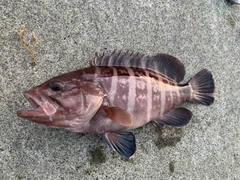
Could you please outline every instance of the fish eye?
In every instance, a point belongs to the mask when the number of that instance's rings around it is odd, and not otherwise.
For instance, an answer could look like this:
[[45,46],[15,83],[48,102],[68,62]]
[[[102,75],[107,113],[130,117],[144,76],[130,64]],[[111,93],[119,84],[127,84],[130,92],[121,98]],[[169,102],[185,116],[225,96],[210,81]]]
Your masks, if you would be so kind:
[[51,90],[55,91],[59,91],[63,89],[64,86],[63,83],[62,83],[58,81],[55,81],[51,83],[50,86]]

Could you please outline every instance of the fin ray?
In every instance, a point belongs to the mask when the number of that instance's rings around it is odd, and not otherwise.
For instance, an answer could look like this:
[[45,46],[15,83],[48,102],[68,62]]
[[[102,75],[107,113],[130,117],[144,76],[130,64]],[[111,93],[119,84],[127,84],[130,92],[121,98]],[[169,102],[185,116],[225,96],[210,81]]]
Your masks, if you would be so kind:
[[185,73],[185,69],[183,63],[175,57],[172,56],[167,54],[158,54],[154,56],[151,56],[141,55],[138,53],[134,54],[133,52],[131,53],[127,50],[124,54],[120,51],[118,54],[116,50],[115,50],[110,54],[112,55],[107,56],[105,52],[104,52],[102,56],[98,56],[96,52],[94,61],[92,63],[93,66],[121,66],[136,67],[150,69],[161,73],[165,75],[171,79],[177,81],[175,82],[180,82],[183,80]]
[[112,120],[121,125],[126,126],[132,126],[133,123],[131,115],[125,110],[122,109],[118,107],[109,107],[105,106],[103,107],[108,117]]
[[136,150],[135,137],[132,132],[108,132],[104,134],[103,137],[106,142],[112,149],[116,151],[122,156],[127,158],[131,156],[135,153]]
[[184,126],[188,124],[192,116],[192,112],[191,111],[187,109],[182,107],[178,107],[171,110],[164,114],[163,117],[160,118],[156,120],[153,120],[154,123],[162,127],[165,125],[169,125],[175,127],[180,127]]
[[193,90],[193,99],[190,101],[195,102],[208,106],[214,103],[214,91],[215,87],[214,80],[212,74],[209,70],[205,69],[203,69],[194,76],[189,82],[189,83]]

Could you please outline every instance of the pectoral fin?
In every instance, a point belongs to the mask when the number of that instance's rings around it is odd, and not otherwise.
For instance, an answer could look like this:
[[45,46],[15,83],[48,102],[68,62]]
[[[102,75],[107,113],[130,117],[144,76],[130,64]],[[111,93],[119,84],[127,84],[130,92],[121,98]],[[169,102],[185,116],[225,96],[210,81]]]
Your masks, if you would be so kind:
[[112,120],[121,125],[126,126],[132,126],[133,123],[131,115],[125,110],[122,109],[118,107],[109,107],[105,106],[104,109],[108,117]]
[[156,120],[153,120],[154,123],[160,126],[169,125],[175,127],[180,127],[184,126],[188,124],[190,119],[191,119],[192,115],[191,111],[187,109],[182,107],[178,107],[171,110],[164,114],[163,117],[160,118]]
[[122,156],[127,158],[133,155],[136,150],[135,137],[131,132],[108,132],[104,134],[103,137],[106,142],[112,149],[116,151]]

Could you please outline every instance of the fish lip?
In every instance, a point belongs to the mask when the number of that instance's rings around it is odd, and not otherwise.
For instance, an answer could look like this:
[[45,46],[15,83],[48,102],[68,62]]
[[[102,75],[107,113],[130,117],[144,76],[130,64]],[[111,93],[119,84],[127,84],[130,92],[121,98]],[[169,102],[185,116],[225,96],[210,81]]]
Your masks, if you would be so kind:
[[30,93],[26,92],[25,91],[24,96],[35,110],[36,108],[40,107],[38,103],[37,103],[35,99],[34,101],[34,97],[32,97]]
[[24,97],[26,98],[33,108],[34,109],[22,110],[17,112],[17,115],[20,117],[30,119],[36,119],[36,117],[40,117],[53,116],[57,111],[57,104],[50,98],[38,91],[33,89],[34,90],[31,90],[24,92]]

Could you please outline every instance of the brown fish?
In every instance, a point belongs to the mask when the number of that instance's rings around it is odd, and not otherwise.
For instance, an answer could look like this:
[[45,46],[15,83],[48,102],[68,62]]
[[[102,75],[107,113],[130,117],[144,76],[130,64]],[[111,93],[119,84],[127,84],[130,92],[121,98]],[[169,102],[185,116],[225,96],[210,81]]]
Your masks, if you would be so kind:
[[129,157],[133,155],[136,149],[135,138],[133,134],[129,130],[144,126],[147,122],[152,122],[160,126],[168,125],[175,127],[181,127],[187,124],[192,116],[191,111],[185,108],[176,106],[186,101],[198,103],[209,106],[214,102],[214,81],[211,72],[206,69],[202,70],[198,73],[186,84],[178,84],[183,80],[185,73],[184,65],[175,57],[165,54],[158,54],[154,56],[146,56],[127,52],[122,54],[115,51],[110,55],[106,55],[105,53],[101,56],[96,55],[91,67],[82,69],[55,77],[38,86],[32,88],[23,94],[31,104],[34,109],[18,111],[18,116],[40,124],[45,124],[55,128],[64,128],[74,132],[85,133],[85,132],[101,134],[110,147],[124,157]]

